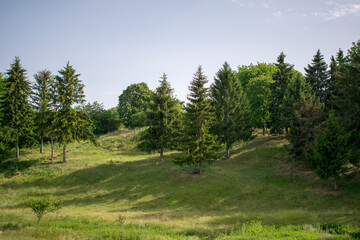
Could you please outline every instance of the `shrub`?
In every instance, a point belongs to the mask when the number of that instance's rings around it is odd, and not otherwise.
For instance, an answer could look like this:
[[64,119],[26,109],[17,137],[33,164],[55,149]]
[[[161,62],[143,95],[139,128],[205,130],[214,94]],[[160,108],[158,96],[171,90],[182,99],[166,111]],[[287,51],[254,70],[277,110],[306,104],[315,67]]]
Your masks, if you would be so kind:
[[38,225],[42,217],[48,212],[52,212],[56,210],[57,210],[55,200],[52,195],[49,195],[42,198],[39,198],[33,199],[29,201],[29,205],[32,210],[36,215],[38,219],[37,224]]

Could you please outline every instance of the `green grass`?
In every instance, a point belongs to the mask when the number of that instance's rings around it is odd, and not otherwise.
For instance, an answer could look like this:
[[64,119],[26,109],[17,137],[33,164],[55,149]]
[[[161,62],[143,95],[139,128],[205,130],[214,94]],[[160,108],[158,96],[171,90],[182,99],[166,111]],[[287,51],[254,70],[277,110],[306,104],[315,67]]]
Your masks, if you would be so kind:
[[[158,154],[148,154],[135,149],[137,132],[131,131],[122,131],[108,134],[100,137],[95,145],[88,143],[76,143],[69,145],[68,149],[73,149],[67,155],[68,163],[62,163],[60,155],[55,161],[54,165],[49,164],[48,155],[50,146],[46,145],[44,154],[38,153],[38,149],[27,149],[22,152],[20,171],[0,170],[0,239],[349,239],[360,237],[360,182],[356,178],[349,181],[340,181],[338,193],[331,191],[331,183],[320,180],[304,167],[288,160],[285,147],[289,143],[281,138],[260,136],[248,143],[239,143],[233,147],[231,159],[222,159],[206,167],[203,175],[191,174],[193,167],[181,167],[173,164],[170,160],[179,153],[172,151],[165,152],[165,162],[158,162]],[[64,203],[57,220],[55,213],[48,213],[36,228],[36,216],[31,211],[27,204],[29,199],[50,194]],[[127,219],[122,227],[117,221],[119,215]],[[57,153],[61,152],[61,146],[57,146]],[[6,179],[10,173],[17,175]]]

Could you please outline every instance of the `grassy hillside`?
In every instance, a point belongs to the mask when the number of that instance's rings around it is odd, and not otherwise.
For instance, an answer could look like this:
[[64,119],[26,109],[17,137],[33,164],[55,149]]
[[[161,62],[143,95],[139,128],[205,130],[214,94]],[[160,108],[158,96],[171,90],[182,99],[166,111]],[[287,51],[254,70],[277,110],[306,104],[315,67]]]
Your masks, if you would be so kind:
[[[193,167],[182,167],[172,164],[171,159],[179,153],[170,151],[166,153],[164,162],[157,162],[158,154],[147,154],[136,150],[134,136],[138,133],[131,131],[123,131],[105,135],[99,138],[96,146],[89,143],[78,143],[70,144],[67,163],[61,163],[61,155],[56,159],[54,165],[49,164],[48,155],[50,146],[45,146],[45,154],[41,155],[37,149],[28,149],[23,151],[22,162],[10,168],[8,163],[3,161],[0,175],[0,239],[280,239],[349,239],[360,237],[360,180],[356,179],[340,182],[338,192],[332,192],[330,183],[319,180],[302,166],[288,160],[284,146],[288,144],[283,138],[259,136],[247,144],[240,143],[233,147],[233,156],[229,159],[222,159],[207,167],[202,175],[192,174]],[[55,213],[48,213],[37,227],[36,218],[28,206],[28,200],[50,194],[64,203],[57,219]],[[119,216],[126,221],[122,227],[118,220]],[[60,146],[56,152],[62,152]]]

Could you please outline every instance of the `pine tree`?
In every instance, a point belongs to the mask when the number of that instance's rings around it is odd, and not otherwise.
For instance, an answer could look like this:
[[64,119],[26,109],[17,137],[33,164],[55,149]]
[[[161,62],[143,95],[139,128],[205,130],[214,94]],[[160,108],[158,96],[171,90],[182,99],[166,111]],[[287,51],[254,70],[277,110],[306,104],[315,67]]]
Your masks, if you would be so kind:
[[54,130],[53,131],[57,139],[63,146],[63,161],[66,162],[66,145],[71,142],[88,139],[93,140],[94,136],[92,132],[93,125],[87,114],[82,111],[78,111],[73,108],[73,104],[80,104],[84,102],[84,86],[79,79],[80,74],[77,74],[75,69],[68,62],[64,69],[60,70],[58,75],[55,78],[56,100],[56,108],[55,118],[53,122],[54,126]]
[[43,145],[44,137],[48,137],[51,125],[50,111],[53,106],[54,94],[53,89],[54,91],[54,79],[49,70],[43,70],[38,72],[38,73],[34,75],[35,80],[35,84],[33,85],[32,100],[32,104],[36,111],[35,121],[35,125],[36,131],[40,138],[40,153],[43,153]]
[[[0,72],[0,101],[5,94],[5,81],[6,79],[5,74],[4,74]],[[1,126],[2,118],[2,114],[3,114],[1,110],[0,113],[0,128]],[[1,106],[1,101],[0,104],[0,111],[2,107]]]
[[338,110],[337,102],[342,98],[341,94],[341,90],[338,85],[340,84],[339,81],[340,77],[345,74],[345,66],[346,60],[343,52],[340,48],[339,50],[336,57],[332,56],[329,68],[329,75],[325,97],[325,102],[326,110]]
[[159,87],[155,91],[155,92],[152,96],[152,100],[149,106],[149,110],[147,113],[147,119],[149,128],[145,130],[145,131],[141,139],[141,143],[139,144],[139,148],[149,152],[156,151],[160,151],[160,162],[163,158],[164,149],[168,147],[174,147],[174,143],[178,134],[178,129],[180,117],[182,112],[180,103],[173,95],[173,90],[167,80],[167,76],[165,72],[161,78]]
[[295,70],[293,70],[293,75],[286,89],[284,97],[281,105],[282,111],[282,117],[283,123],[285,128],[289,128],[292,123],[293,119],[295,115],[296,108],[296,104],[303,99],[305,94],[309,93],[310,94],[312,93],[312,89],[310,85],[306,81],[303,75],[299,72]]
[[329,74],[327,70],[328,66],[324,60],[324,58],[320,51],[321,50],[317,50],[317,53],[315,54],[311,64],[312,65],[308,64],[307,68],[304,68],[306,73],[305,74],[307,82],[309,82],[313,88],[317,97],[319,97],[320,101],[323,103],[326,97],[326,91],[328,87],[327,85],[329,77]]
[[274,81],[271,87],[270,115],[271,133],[274,134],[282,134],[284,126],[283,117],[283,113],[282,104],[288,84],[293,74],[293,65],[284,62],[286,56],[282,51],[277,60],[276,65],[278,69],[276,73],[274,74],[273,79]]
[[314,147],[312,148],[313,154],[309,157],[316,174],[323,179],[333,178],[334,188],[335,192],[337,189],[337,179],[344,168],[351,158],[353,154],[352,149],[348,147],[349,143],[349,135],[344,135],[344,131],[341,126],[340,119],[336,118],[334,112],[330,112],[329,116],[326,122],[326,127],[321,131],[320,135],[316,138]]
[[293,112],[291,116],[290,127],[290,131],[287,137],[291,144],[290,150],[290,154],[296,159],[301,161],[305,160],[307,155],[311,153],[311,149],[314,143],[315,137],[320,130],[323,120],[323,105],[317,97],[309,90],[310,86],[304,85],[299,82],[293,87],[293,91],[297,92],[298,96],[296,102],[294,102],[294,107]]
[[350,141],[352,146],[357,149],[357,153],[352,161],[354,163],[358,164],[360,160],[360,89],[360,40],[353,43],[352,47],[348,51],[346,58],[345,57],[342,64],[341,59],[338,60],[339,64],[338,79],[337,83],[335,85],[338,95],[335,99],[335,104],[338,110],[337,113],[341,118],[341,123],[344,128],[345,132],[350,134]]
[[226,153],[226,158],[230,158],[230,148],[235,141],[242,140],[248,140],[252,133],[250,114],[248,101],[239,81],[236,78],[234,73],[227,62],[225,62],[222,68],[218,71],[214,80],[215,82],[211,86],[211,96],[216,118],[216,122],[214,125],[214,131],[221,143],[225,143]]
[[32,136],[32,132],[33,114],[30,104],[28,102],[31,90],[31,86],[26,76],[26,71],[21,65],[19,57],[15,57],[14,61],[11,65],[11,69],[7,70],[7,77],[4,81],[4,94],[1,96],[0,101],[1,110],[2,114],[1,125],[8,127],[14,130],[14,137],[16,144],[16,158],[19,158],[20,154],[19,152],[20,144],[21,143],[28,138]]
[[181,159],[180,164],[186,163],[189,164],[199,164],[199,173],[203,173],[203,162],[210,162],[216,159],[215,152],[218,148],[218,145],[216,137],[210,133],[210,127],[213,121],[214,115],[212,111],[209,89],[204,86],[208,81],[206,76],[203,73],[202,67],[200,65],[197,71],[194,75],[189,87],[190,93],[188,97],[189,102],[185,108],[185,132],[184,149],[188,154],[185,158]]

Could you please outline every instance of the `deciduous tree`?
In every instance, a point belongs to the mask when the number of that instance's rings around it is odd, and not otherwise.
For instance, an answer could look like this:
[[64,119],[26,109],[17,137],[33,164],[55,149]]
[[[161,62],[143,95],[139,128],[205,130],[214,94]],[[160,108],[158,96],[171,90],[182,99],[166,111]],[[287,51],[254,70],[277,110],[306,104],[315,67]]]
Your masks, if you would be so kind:
[[144,117],[153,93],[148,87],[146,83],[139,83],[137,84],[132,84],[126,88],[119,97],[119,102],[118,109],[120,118],[124,125],[129,128],[133,128],[138,127],[145,126],[145,121],[136,121],[140,118]]
[[257,77],[252,78],[249,82],[246,89],[246,95],[249,101],[250,108],[251,122],[253,127],[259,128],[263,128],[263,135],[265,135],[266,129],[270,118],[270,114],[269,110],[270,102],[271,91],[270,87],[273,81],[271,76],[262,75]]

